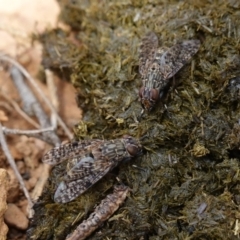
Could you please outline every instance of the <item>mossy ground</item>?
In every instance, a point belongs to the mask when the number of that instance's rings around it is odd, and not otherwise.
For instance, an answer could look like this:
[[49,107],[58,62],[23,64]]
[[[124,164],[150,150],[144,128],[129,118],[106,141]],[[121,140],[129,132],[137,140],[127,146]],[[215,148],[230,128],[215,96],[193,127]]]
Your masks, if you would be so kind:
[[[47,35],[53,37],[57,30],[47,33],[43,41],[45,47],[43,57],[46,67],[53,67],[61,71],[63,62],[71,71],[71,81],[78,91],[78,104],[84,109],[84,118],[75,129],[76,136],[81,139],[92,138],[114,139],[128,134],[138,138],[146,135],[143,141],[146,154],[130,162],[122,164],[82,196],[67,204],[54,204],[52,198],[54,185],[59,177],[59,171],[64,171],[64,164],[54,169],[49,184],[39,202],[28,239],[62,239],[85,217],[92,211],[94,206],[110,191],[116,176],[132,190],[124,205],[118,210],[111,220],[107,222],[88,239],[239,239],[240,229],[239,222],[240,186],[239,164],[240,123],[240,92],[239,88],[240,62],[240,4],[236,1],[202,1],[198,3],[194,1],[153,1],[124,0],[108,1],[59,1],[62,8],[61,19],[71,26],[80,45],[74,48],[71,44],[68,52],[68,41],[66,32],[59,40],[59,34],[49,46]],[[155,31],[159,38],[161,45],[171,46],[181,40],[199,38],[202,43],[200,50],[194,57],[191,63],[185,66],[176,76],[165,100],[150,113],[137,122],[141,109],[138,99],[138,92],[141,82],[138,72],[138,49],[141,37],[149,31]],[[54,49],[57,45],[61,50],[59,41],[64,42],[59,61],[54,58]],[[79,214],[78,220],[71,224]]]

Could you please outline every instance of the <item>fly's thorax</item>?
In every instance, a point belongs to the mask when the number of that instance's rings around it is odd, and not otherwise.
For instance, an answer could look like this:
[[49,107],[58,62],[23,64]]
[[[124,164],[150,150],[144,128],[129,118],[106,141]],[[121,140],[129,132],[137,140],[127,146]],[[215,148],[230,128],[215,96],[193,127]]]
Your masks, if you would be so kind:
[[[83,163],[85,159],[90,163],[89,159],[92,159],[93,163],[96,160],[101,159],[105,159],[106,162],[111,161],[118,162],[135,156],[141,148],[137,142],[134,138],[128,136],[120,139],[110,140],[96,140],[92,142],[89,146],[85,148],[85,150],[84,154],[82,154],[80,163],[79,164]],[[71,166],[75,166],[78,164],[79,158],[75,158],[77,159],[72,159],[70,162]]]
[[124,138],[107,141],[101,146],[101,154],[107,158],[109,159],[113,159],[118,161],[122,161],[122,160],[131,158],[140,154],[141,154],[142,150],[142,146],[140,145],[139,141],[130,136],[126,136],[128,135],[124,136],[122,137]]
[[150,88],[155,88],[159,81],[160,83],[161,79],[161,75],[160,66],[158,62],[154,61],[150,66],[147,72],[146,77],[145,77],[147,81],[146,82],[145,84]]
[[112,159],[116,161],[121,161],[125,158],[131,157],[130,156],[128,152],[127,152],[124,144],[122,140],[121,142],[121,139],[114,139],[116,140],[105,141],[103,145],[102,145],[100,150],[102,155],[107,159],[109,160]]

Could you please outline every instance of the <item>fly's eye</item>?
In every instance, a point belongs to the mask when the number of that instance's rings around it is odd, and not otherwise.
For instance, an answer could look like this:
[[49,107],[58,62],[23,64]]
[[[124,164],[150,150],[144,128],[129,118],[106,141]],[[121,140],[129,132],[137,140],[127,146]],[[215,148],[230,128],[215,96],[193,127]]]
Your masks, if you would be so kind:
[[135,156],[138,155],[139,151],[138,147],[134,145],[130,144],[132,145],[127,146],[127,150],[131,156]]
[[156,101],[159,99],[159,94],[158,90],[155,89],[151,89],[150,94],[150,96],[151,100]]
[[143,97],[144,87],[141,87],[139,91],[139,97],[142,98]]

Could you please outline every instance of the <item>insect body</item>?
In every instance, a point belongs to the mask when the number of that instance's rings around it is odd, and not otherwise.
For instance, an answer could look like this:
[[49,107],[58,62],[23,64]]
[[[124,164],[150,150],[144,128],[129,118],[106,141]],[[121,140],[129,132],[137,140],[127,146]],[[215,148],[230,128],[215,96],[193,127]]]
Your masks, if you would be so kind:
[[149,112],[154,106],[161,96],[161,94],[164,89],[168,84],[167,80],[174,76],[192,57],[198,50],[200,46],[200,40],[190,40],[184,41],[173,46],[169,48],[165,47],[158,48],[158,39],[155,33],[151,32],[142,39],[142,43],[140,47],[139,70],[142,80],[143,85],[139,91],[139,95],[141,99],[141,103],[144,111],[145,110]]
[[92,140],[73,142],[51,149],[43,158],[43,162],[51,164],[55,164],[68,159],[67,170],[62,180],[59,184],[55,193],[54,198],[54,202],[65,203],[71,201],[84,192],[115,167],[122,161],[141,154],[142,148],[138,140],[130,136],[123,136],[122,138],[113,140]]

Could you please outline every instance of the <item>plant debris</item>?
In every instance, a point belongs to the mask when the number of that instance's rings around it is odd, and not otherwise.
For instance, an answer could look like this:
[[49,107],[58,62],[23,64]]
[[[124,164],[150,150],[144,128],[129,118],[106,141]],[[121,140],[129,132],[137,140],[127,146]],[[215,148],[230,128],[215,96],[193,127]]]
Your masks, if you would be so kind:
[[[81,61],[72,61],[76,55],[72,52],[63,51],[64,65],[71,67],[71,79],[78,92],[78,105],[84,109],[84,117],[75,130],[76,138],[81,139],[113,139],[128,134],[136,138],[144,136],[142,144],[146,151],[144,155],[131,162],[122,164],[111,173],[102,178],[96,185],[70,203],[62,204],[54,203],[53,196],[61,175],[66,168],[66,163],[62,163],[54,168],[44,193],[34,208],[36,213],[29,230],[29,239],[63,239],[69,234],[93,211],[94,205],[100,202],[116,182],[114,174],[127,186],[131,189],[128,199],[116,213],[119,217],[102,225],[101,232],[94,232],[88,239],[172,239],[176,238],[203,239],[239,239],[240,176],[239,171],[239,132],[240,106],[239,101],[240,51],[240,6],[234,1],[206,1],[199,3],[192,1],[121,1],[89,1],[61,1],[62,12],[61,17],[74,29],[76,39],[83,44]],[[137,118],[141,110],[138,97],[138,90],[142,84],[138,71],[138,51],[143,35],[153,30],[160,39],[160,45],[173,46],[179,41],[187,39],[200,39],[202,43],[200,49],[191,62],[178,72],[163,103],[158,103],[152,111],[138,122]],[[46,33],[44,44],[46,52],[53,51],[55,46],[64,39],[47,42],[47,36],[53,37],[54,31]],[[54,68],[61,68],[62,62],[54,62]]]
[[77,228],[73,233],[67,236],[66,240],[82,240],[86,238],[88,236],[95,230],[115,212],[124,201],[126,197],[129,190],[127,186],[121,185],[116,185],[115,184],[113,193],[108,195],[107,196],[106,198],[102,200],[99,206],[97,206],[93,213],[90,215],[88,219],[83,221]]

